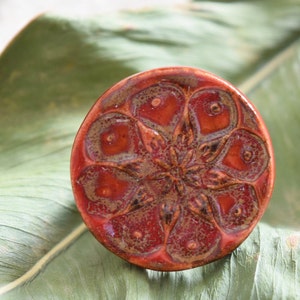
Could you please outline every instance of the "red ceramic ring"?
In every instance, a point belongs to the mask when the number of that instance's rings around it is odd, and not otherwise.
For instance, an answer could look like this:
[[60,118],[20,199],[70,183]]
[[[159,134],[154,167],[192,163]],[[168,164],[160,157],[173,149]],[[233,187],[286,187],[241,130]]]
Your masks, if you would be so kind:
[[188,67],[170,67],[156,69],[134,75],[123,80],[112,87],[101,96],[87,115],[78,132],[73,147],[71,159],[71,175],[73,190],[78,208],[86,225],[98,240],[108,249],[125,260],[142,267],[156,270],[169,271],[188,269],[209,263],[230,253],[246,239],[262,216],[268,204],[273,188],[275,172],[273,151],[269,135],[260,114],[243,94],[229,83],[218,77],[205,71]]

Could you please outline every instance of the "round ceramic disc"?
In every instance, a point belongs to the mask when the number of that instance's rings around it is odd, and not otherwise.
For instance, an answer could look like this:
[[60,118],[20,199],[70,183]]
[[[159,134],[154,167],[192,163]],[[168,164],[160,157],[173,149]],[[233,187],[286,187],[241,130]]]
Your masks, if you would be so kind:
[[151,70],[126,78],[109,89],[99,98],[86,117],[78,132],[73,147],[71,159],[71,175],[73,190],[78,208],[86,225],[98,240],[108,249],[125,260],[145,268],[166,271],[182,270],[206,264],[229,254],[245,240],[264,213],[272,192],[274,180],[274,159],[270,138],[261,116],[243,94],[229,83],[210,73],[189,67],[171,67]]

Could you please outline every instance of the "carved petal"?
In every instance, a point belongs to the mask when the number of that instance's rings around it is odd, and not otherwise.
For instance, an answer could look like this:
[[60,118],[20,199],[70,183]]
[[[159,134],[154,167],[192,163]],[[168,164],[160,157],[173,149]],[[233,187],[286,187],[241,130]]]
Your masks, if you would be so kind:
[[86,150],[88,155],[92,160],[99,161],[109,161],[118,162],[135,159],[140,151],[139,145],[140,141],[140,135],[136,123],[132,118],[120,113],[107,113],[98,118],[90,127],[86,137]]
[[115,213],[125,208],[137,190],[137,186],[133,178],[132,178],[127,174],[112,167],[94,166],[90,166],[83,170],[83,171],[77,182],[83,189],[85,197],[88,199],[86,211],[90,214],[105,216]]
[[240,184],[234,185],[223,190],[212,191],[210,200],[214,215],[221,228],[228,232],[237,232],[248,229],[257,216],[259,207],[256,193],[251,185],[243,184],[245,185]]
[[168,241],[166,249],[175,261],[183,262],[187,263],[192,262],[196,262],[197,260],[201,260],[205,261],[210,255],[218,251],[221,236],[217,228],[210,222],[189,210],[185,209],[180,216],[174,228],[171,232]]
[[190,118],[195,130],[197,141],[204,137],[209,139],[226,134],[236,127],[237,121],[237,109],[234,101],[228,93],[218,88],[208,88],[195,92],[191,97],[189,104],[189,108]]
[[248,131],[243,129],[240,129],[233,132],[227,141],[218,159],[217,163],[220,169],[224,171],[231,176],[244,181],[255,181],[262,174],[266,167],[269,161],[269,157],[264,143],[262,139],[256,135],[253,134]]
[[166,83],[159,83],[146,88],[132,97],[131,104],[131,110],[133,115],[146,125],[164,135],[170,136],[173,132],[182,115],[184,107],[185,101],[184,95],[177,85]]
[[128,213],[114,217],[104,225],[105,238],[109,240],[112,245],[120,250],[128,253],[140,255],[140,254],[144,255],[155,252],[162,247],[164,240],[164,232],[159,218],[160,210],[160,206],[146,206]]

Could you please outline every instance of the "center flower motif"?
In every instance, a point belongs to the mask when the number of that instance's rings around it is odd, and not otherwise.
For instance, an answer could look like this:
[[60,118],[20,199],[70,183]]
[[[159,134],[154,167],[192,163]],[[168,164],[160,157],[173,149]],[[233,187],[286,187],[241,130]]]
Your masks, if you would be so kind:
[[[194,151],[195,150],[191,149],[180,154],[172,145],[169,150],[169,155],[170,165],[163,160],[159,159],[155,159],[154,162],[164,170],[160,171],[149,176],[149,179],[159,179],[166,178],[172,181],[172,182],[180,196],[182,196],[186,191],[186,185],[197,188],[201,186],[201,179],[199,175],[200,169],[201,171],[201,166],[198,164],[191,163],[194,159]],[[170,189],[166,191],[169,192],[173,185],[165,185]]]

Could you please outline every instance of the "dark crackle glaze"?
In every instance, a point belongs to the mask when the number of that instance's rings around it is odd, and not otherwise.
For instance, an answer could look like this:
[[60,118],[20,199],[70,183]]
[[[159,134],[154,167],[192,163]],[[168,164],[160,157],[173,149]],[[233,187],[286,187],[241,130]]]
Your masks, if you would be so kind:
[[78,209],[89,229],[104,246],[122,258],[141,267],[164,271],[182,270],[202,265],[223,257],[240,245],[250,233],[265,211],[273,189],[274,177],[274,157],[269,135],[259,114],[245,96],[227,82],[205,71],[186,67],[173,67],[150,70],[125,79],[114,86],[102,95],[89,112],[76,137],[72,151],[71,164],[72,185]]

